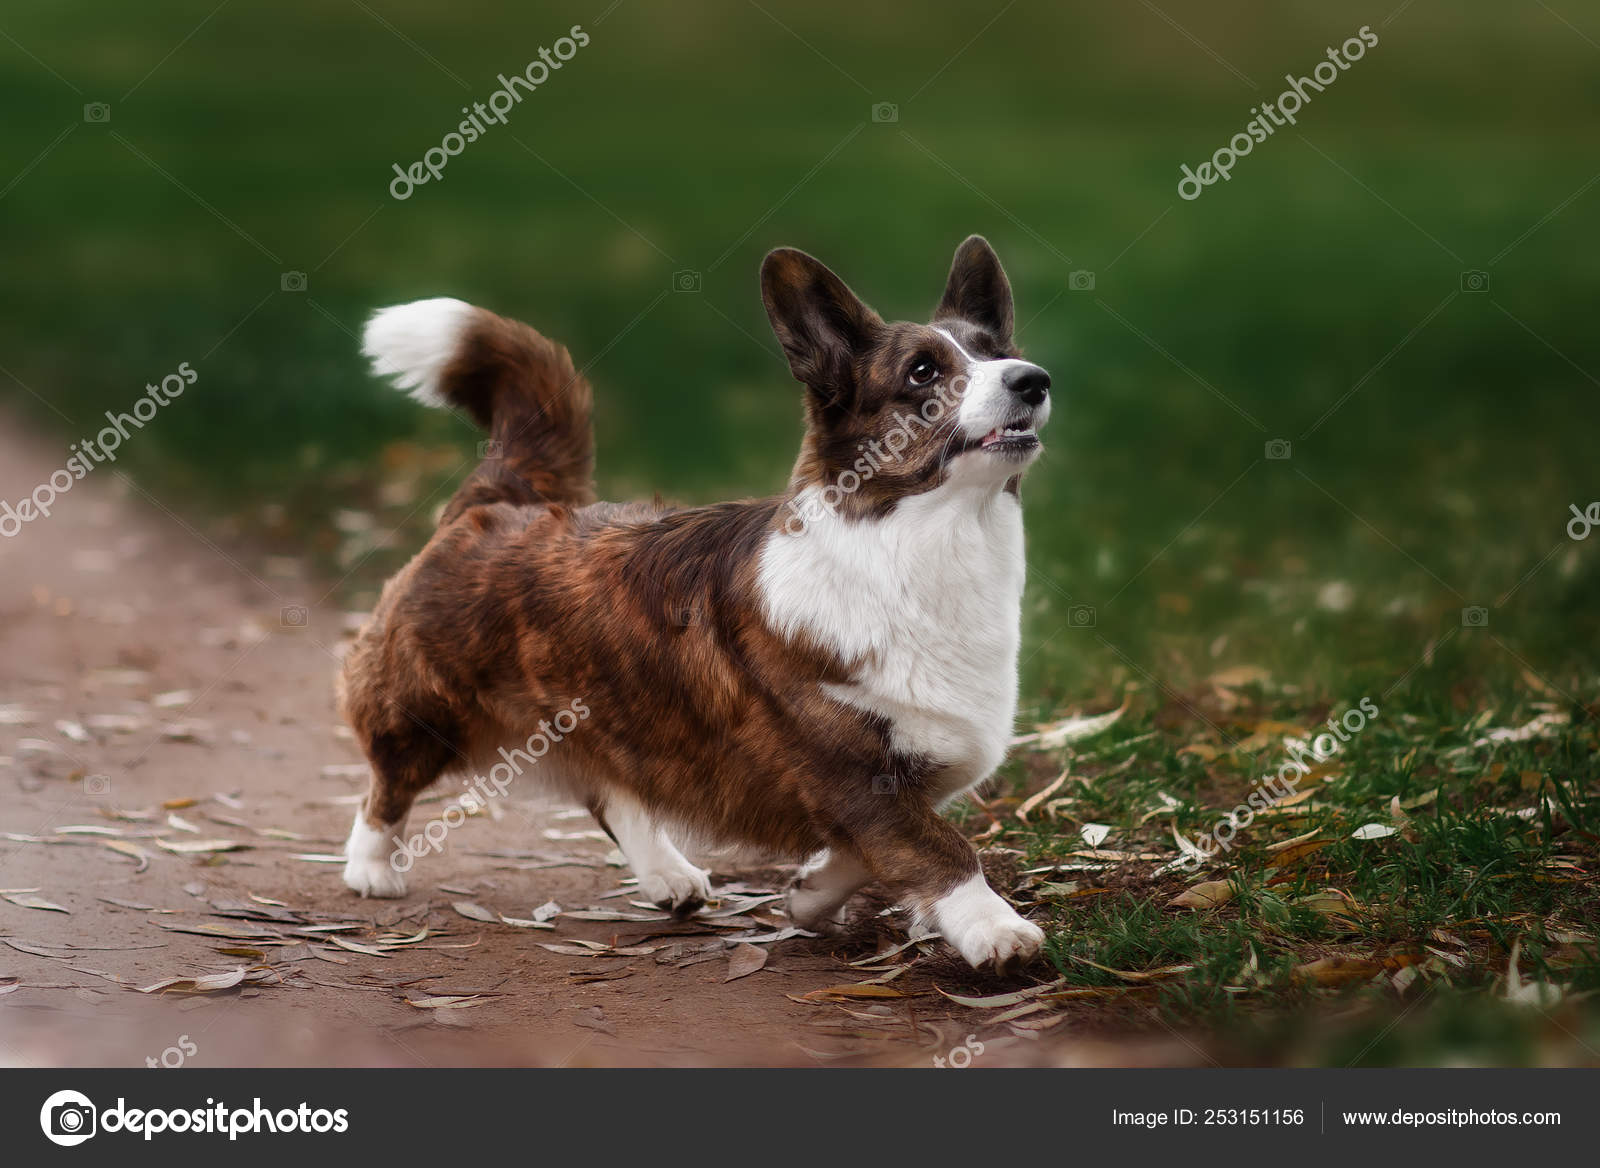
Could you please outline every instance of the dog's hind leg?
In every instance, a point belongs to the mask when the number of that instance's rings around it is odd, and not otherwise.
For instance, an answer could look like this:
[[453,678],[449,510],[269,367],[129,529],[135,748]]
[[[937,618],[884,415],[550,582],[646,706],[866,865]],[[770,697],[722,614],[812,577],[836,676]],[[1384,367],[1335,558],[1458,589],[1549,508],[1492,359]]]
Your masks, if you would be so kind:
[[[402,731],[375,735],[365,746],[372,767],[372,778],[363,804],[357,811],[345,851],[344,883],[363,897],[393,898],[406,895],[405,876],[423,849],[408,846],[405,836],[406,819],[416,798],[455,758],[454,748],[424,727],[413,725]],[[437,848],[431,837],[425,842]]]
[[691,863],[674,844],[659,822],[631,795],[613,788],[602,794],[597,792],[589,801],[589,811],[616,842],[639,881],[640,890],[646,899],[681,916],[689,915],[712,897],[710,874]]
[[802,868],[788,895],[787,912],[794,924],[803,929],[818,931],[840,923],[846,903],[859,889],[872,880],[872,874],[860,858],[847,849],[834,848],[822,853]]

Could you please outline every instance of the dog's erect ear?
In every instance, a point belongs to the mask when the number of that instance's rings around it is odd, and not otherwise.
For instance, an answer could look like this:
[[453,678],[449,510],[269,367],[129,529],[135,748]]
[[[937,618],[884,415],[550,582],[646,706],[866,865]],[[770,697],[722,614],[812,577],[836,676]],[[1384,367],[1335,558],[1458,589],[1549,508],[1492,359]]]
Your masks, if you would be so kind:
[[1009,283],[996,253],[983,236],[971,235],[956,250],[943,298],[934,313],[934,319],[956,317],[968,320],[989,330],[1005,343],[1011,340],[1014,321],[1013,297]]
[[787,356],[793,375],[833,405],[848,405],[855,393],[855,359],[883,326],[882,320],[824,265],[806,253],[790,248],[781,248],[768,253],[761,267],[762,296],[772,327]]

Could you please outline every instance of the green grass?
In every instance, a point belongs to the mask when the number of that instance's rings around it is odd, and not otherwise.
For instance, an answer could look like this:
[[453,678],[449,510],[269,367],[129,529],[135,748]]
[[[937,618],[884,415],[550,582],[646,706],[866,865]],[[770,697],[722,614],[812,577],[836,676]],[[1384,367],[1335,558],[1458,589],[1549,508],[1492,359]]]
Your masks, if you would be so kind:
[[[1015,822],[1018,800],[1062,768],[1055,756],[1023,756],[1006,794],[988,807],[1007,827],[991,840],[1022,851],[1022,878],[1011,894],[1053,923],[1050,956],[1066,986],[1104,989],[1072,1004],[1103,1023],[1107,1010],[1139,1030],[1197,1032],[1214,1057],[1253,1060],[1296,1057],[1377,1065],[1409,1061],[1595,1061],[1600,1018],[1591,997],[1600,984],[1595,858],[1600,789],[1596,720],[1582,708],[1551,702],[1511,682],[1473,718],[1431,704],[1426,692],[1396,690],[1373,721],[1300,788],[1315,793],[1247,826],[1218,861],[1189,872],[1164,863],[1178,854],[1172,832],[1196,840],[1232,810],[1287,754],[1275,744],[1256,754],[1227,750],[1217,731],[1245,746],[1258,725],[1280,738],[1294,721],[1308,732],[1325,709],[1284,703],[1268,681],[1232,710],[1196,689],[1126,717],[1082,758],[1066,758],[1068,780],[1026,824]],[[1542,711],[1572,718],[1529,741],[1471,747],[1491,727],[1523,724]],[[1563,987],[1562,1000],[1517,1005],[1506,1001],[1513,950],[1519,978]],[[1206,889],[1228,886],[1215,905],[1198,909],[1169,902],[1202,880]],[[1084,824],[1108,826],[1101,859],[1082,858]],[[1425,1019],[1435,1009],[1475,1022],[1459,1032]],[[1380,839],[1354,838],[1369,823],[1400,829]],[[1404,1040],[1386,1041],[1387,1029],[1404,1023]],[[1348,1022],[1321,1032],[1308,1019]],[[1346,1052],[1356,1033],[1368,1041]]]
[[[822,256],[886,315],[921,318],[936,299],[952,247],[972,230],[991,237],[1013,277],[1024,347],[1054,373],[1058,407],[1026,489],[1030,569],[1024,628],[1023,719],[1138,701],[1082,772],[1126,763],[1104,786],[1071,784],[1072,817],[1003,836],[1041,865],[1074,847],[1073,819],[1113,825],[1118,840],[1171,848],[1170,817],[1139,820],[1167,794],[1181,829],[1196,832],[1239,799],[1260,756],[1179,754],[1196,741],[1220,751],[1264,720],[1309,727],[1366,695],[1389,694],[1297,830],[1323,829],[1327,847],[1271,878],[1261,849],[1287,822],[1229,855],[1240,896],[1210,914],[1162,907],[1180,883],[1140,861],[1082,878],[1099,894],[1052,902],[1059,969],[1082,986],[1116,981],[1073,956],[1124,970],[1192,963],[1194,972],[1136,996],[1171,1025],[1239,1035],[1241,1056],[1338,1057],[1382,1032],[1367,1061],[1431,1057],[1460,1035],[1464,1057],[1540,1058],[1542,1019],[1491,1005],[1515,942],[1526,972],[1592,987],[1594,968],[1550,931],[1593,934],[1592,883],[1542,880],[1553,856],[1595,862],[1596,542],[1567,539],[1568,506],[1598,499],[1592,424],[1600,351],[1591,306],[1600,268],[1593,235],[1596,19],[1480,0],[1346,13],[1246,0],[1175,16],[1188,37],[1140,5],[948,2],[916,20],[856,5],[586,4],[556,12],[490,5],[155,2],[134,7],[69,2],[6,15],[0,40],[0,212],[10,276],[0,291],[0,391],[65,446],[185,360],[201,380],[125,448],[117,466],[263,571],[266,553],[311,558],[352,608],[426,535],[433,508],[470,464],[478,435],[375,384],[362,370],[354,334],[374,305],[452,294],[525,318],[569,345],[596,385],[601,489],[701,501],[781,490],[799,437],[799,403],[756,297],[755,268],[768,247],[794,243]],[[1365,22],[1381,43],[1281,132],[1192,204],[1176,197],[1178,163],[1201,160],[1246,122],[1254,105]],[[460,115],[575,22],[594,39],[535,95],[404,203],[387,196],[391,164],[417,159]],[[1426,974],[1430,1008],[1407,1011],[1419,990],[1297,987],[1292,968],[1327,953],[1391,955],[1469,920],[1469,966]],[[1573,715],[1560,735],[1446,757],[1485,727],[1524,724],[1539,701]],[[1435,788],[1405,837],[1353,842],[1350,831]],[[1365,907],[1346,925],[1294,903],[1330,885]],[[1058,762],[1021,759],[1001,790],[1020,797],[1054,776]],[[1245,664],[1271,679],[1222,703],[1208,677]],[[1491,809],[1536,805],[1526,774],[1548,785],[1550,813],[1515,821]],[[1324,1033],[1353,997],[1377,1011]],[[702,273],[699,292],[668,292],[678,269]],[[1488,292],[1461,291],[1466,269],[1491,271]],[[309,272],[307,292],[280,291],[284,270]],[[110,123],[83,122],[88,101],[110,102]],[[870,122],[875,101],[898,103],[897,123]],[[1246,993],[1234,984],[1251,952],[1258,970]],[[1073,270],[1095,272],[1093,290],[1071,290]],[[1462,625],[1470,606],[1488,609],[1487,627]]]

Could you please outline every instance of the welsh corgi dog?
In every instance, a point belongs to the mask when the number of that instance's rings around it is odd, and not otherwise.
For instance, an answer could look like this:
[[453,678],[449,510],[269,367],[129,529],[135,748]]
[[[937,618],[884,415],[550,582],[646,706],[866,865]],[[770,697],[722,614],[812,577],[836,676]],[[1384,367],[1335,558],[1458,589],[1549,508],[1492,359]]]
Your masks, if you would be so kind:
[[795,925],[816,931],[839,921],[853,893],[873,882],[975,966],[1013,967],[1037,957],[1045,935],[987,885],[974,849],[940,809],[994,773],[1013,733],[1025,564],[1020,480],[1042,451],[1038,432],[1051,414],[1050,375],[1017,354],[1012,290],[993,248],[977,235],[960,244],[930,323],[886,322],[817,259],[788,247],[767,254],[760,270],[763,303],[804,399],[804,434],[786,489],[766,498],[692,507],[595,501],[590,387],[564,348],[529,327],[454,299],[428,299],[377,311],[364,330],[371,367],[426,404],[459,409],[487,431],[486,456],[455,493],[426,547],[392,578],[345,660],[340,707],[371,765],[372,780],[347,842],[344,882],[362,896],[404,896],[408,815],[417,796],[446,773],[501,789],[517,773],[586,806],[627,858],[644,898],[686,915],[713,896],[709,875],[683,854],[703,846],[737,846],[803,864],[786,906]]

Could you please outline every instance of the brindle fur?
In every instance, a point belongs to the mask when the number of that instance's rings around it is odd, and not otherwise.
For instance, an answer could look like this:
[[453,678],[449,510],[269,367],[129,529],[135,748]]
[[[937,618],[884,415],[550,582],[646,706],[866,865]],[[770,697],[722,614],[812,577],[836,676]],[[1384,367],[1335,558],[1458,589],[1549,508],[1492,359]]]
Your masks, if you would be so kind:
[[[446,771],[469,775],[576,699],[592,712],[542,759],[538,774],[587,804],[603,824],[608,797],[625,791],[682,837],[744,845],[794,859],[828,848],[857,857],[888,892],[920,910],[979,869],[972,847],[937,811],[933,760],[896,754],[885,720],[824,697],[822,682],[847,683],[855,666],[812,643],[780,639],[763,621],[755,575],[763,542],[784,523],[783,503],[808,485],[827,483],[927,397],[906,387],[903,368],[919,352],[955,362],[949,341],[928,326],[883,322],[815,259],[785,248],[763,265],[763,296],[797,378],[806,384],[806,433],[785,495],[702,507],[592,502],[591,392],[564,349],[527,327],[481,310],[443,379],[444,396],[487,428],[496,447],[453,496],[431,541],[389,583],[343,666],[342,708],[374,770],[364,817],[377,830],[402,822],[416,797]],[[974,236],[959,251],[934,321],[981,357],[1012,355],[1010,291],[988,245]],[[843,522],[887,513],[901,498],[939,485],[955,419],[947,418],[840,506]]]

